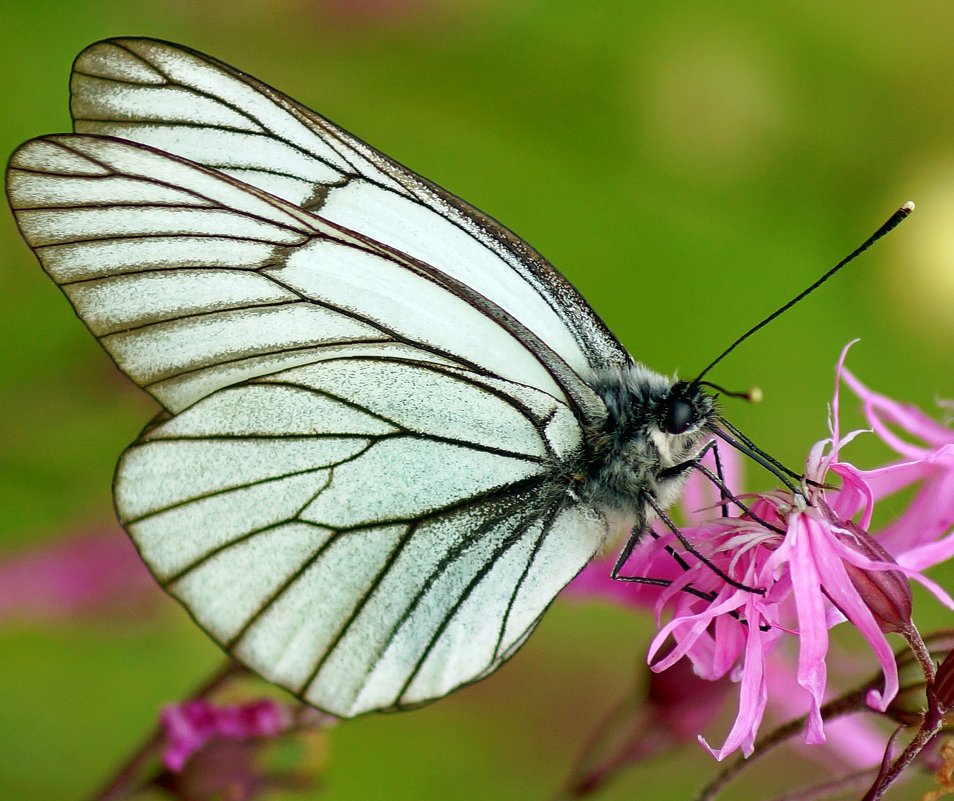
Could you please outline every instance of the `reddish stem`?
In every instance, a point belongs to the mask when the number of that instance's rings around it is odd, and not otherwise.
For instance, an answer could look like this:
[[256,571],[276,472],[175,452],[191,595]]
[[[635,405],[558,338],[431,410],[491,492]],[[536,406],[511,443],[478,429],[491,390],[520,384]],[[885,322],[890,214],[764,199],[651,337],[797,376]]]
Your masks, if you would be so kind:
[[[164,744],[165,734],[160,726],[156,726],[150,734],[113,775],[112,779],[99,791],[90,797],[90,801],[122,801],[143,786],[142,775],[147,765],[158,757]],[[201,685],[191,698],[200,699],[212,694],[233,678],[246,672],[244,667],[230,660]]]

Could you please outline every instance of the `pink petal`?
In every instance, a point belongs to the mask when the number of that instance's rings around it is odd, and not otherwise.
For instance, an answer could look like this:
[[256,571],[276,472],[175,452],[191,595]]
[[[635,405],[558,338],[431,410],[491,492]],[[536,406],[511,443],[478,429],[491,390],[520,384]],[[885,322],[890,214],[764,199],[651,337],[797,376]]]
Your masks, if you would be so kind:
[[855,339],[850,341],[843,347],[836,365],[834,389],[831,407],[831,432],[836,456],[837,454],[838,445],[841,439],[839,430],[840,408],[840,386],[842,378],[847,372],[844,364],[850,349],[859,340]]
[[[717,599],[702,611],[694,615],[676,617],[661,628],[651,643],[648,658],[653,670],[660,671],[673,664],[680,658],[691,654],[691,649],[698,639],[706,635],[710,622],[720,615],[735,611],[740,605],[738,595],[739,591],[734,590],[721,600]],[[658,663],[651,663],[656,654],[664,645],[669,634],[677,641],[675,645]],[[699,675],[709,679],[721,678],[722,676],[711,672],[714,667],[710,664],[700,664],[693,660]]]
[[867,528],[870,523],[874,504],[874,496],[871,489],[860,472],[851,465],[846,463],[838,463],[831,466],[831,471],[840,476],[843,481],[842,487],[837,493],[831,503],[833,510],[837,516],[843,519],[852,519],[860,511],[862,516],[858,523],[862,528]]
[[[717,508],[721,500],[719,491],[708,478],[701,473],[694,470],[687,481],[683,491],[680,507],[683,511],[687,526],[699,525],[713,517],[712,511]],[[723,446],[719,451],[722,464],[725,485],[729,487],[741,487],[742,462],[739,453],[732,447]],[[703,458],[702,464],[714,473],[717,472],[714,452],[710,450]]]
[[888,496],[932,475],[934,471],[932,466],[922,457],[911,461],[898,462],[874,469],[864,470],[855,468],[855,472],[867,483],[875,498],[879,499]]
[[763,633],[758,625],[759,617],[753,603],[746,604],[745,616],[749,623],[747,633],[744,666],[740,687],[739,711],[731,729],[720,749],[713,749],[700,734],[700,741],[719,762],[740,747],[746,757],[754,751],[754,740],[764,714],[767,698],[764,668],[765,652],[763,648]]
[[794,527],[788,531],[787,538],[793,538],[791,560],[791,574],[799,627],[799,652],[796,676],[799,685],[809,692],[811,699],[806,736],[806,743],[821,743],[825,741],[823,722],[820,715],[820,707],[823,702],[827,679],[826,657],[828,648],[828,634],[825,622],[825,608],[815,554],[812,549],[814,529],[817,525],[817,521],[811,521],[804,515],[800,515]]
[[[815,555],[821,581],[827,594],[868,643],[881,665],[885,682],[884,693],[872,692],[870,703],[882,712],[898,692],[899,680],[895,658],[885,636],[868,606],[863,600],[849,577],[842,560],[846,559],[861,567],[872,564],[860,555],[843,546],[832,537],[827,537],[823,531],[812,542],[820,550]],[[896,565],[885,565],[885,569],[896,570]]]
[[[932,543],[954,526],[954,471],[944,471],[926,480],[902,514],[877,535],[878,540],[896,558],[920,546]],[[939,557],[936,562],[922,563],[920,567],[926,567],[950,557]],[[939,555],[945,551],[939,550]]]
[[842,376],[857,396],[863,401],[868,419],[880,436],[886,431],[889,436],[882,437],[896,444],[896,450],[903,455],[916,455],[916,448],[893,435],[887,428],[882,416],[928,444],[939,446],[954,441],[954,433],[947,427],[932,419],[915,406],[900,403],[870,390],[849,371],[844,368]]

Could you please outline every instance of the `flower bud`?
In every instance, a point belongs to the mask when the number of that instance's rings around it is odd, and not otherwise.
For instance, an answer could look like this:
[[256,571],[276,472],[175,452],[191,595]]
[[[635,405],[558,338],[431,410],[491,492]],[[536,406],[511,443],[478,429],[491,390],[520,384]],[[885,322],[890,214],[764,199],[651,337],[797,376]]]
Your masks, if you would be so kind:
[[934,693],[942,714],[946,713],[954,707],[954,651],[950,651],[937,669],[934,686]]
[[722,709],[726,696],[733,685],[728,678],[712,680],[698,677],[689,658],[683,657],[664,671],[649,673],[646,700],[656,719],[654,729],[665,728],[678,740],[690,742],[713,721]]
[[[873,615],[883,633],[903,633],[911,628],[913,599],[909,583],[901,571],[880,569],[867,570],[845,561],[844,566],[851,582]],[[895,559],[872,537],[863,529],[849,520],[839,524],[851,533],[843,532],[838,533],[840,542],[873,561],[884,563],[896,563]]]

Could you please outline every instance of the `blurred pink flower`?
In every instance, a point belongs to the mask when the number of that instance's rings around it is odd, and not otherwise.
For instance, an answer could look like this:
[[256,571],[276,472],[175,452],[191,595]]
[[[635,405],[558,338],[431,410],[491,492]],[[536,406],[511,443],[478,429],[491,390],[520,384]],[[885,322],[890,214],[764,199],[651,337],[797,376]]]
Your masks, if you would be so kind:
[[167,744],[163,754],[163,762],[168,769],[177,772],[181,770],[192,755],[204,747],[211,739],[218,738],[243,740],[259,737],[273,737],[286,730],[292,725],[292,716],[289,709],[270,699],[263,699],[248,704],[220,706],[204,700],[192,700],[164,707],[160,715],[160,722],[165,732]]
[[160,724],[165,735],[163,762],[165,769],[151,782],[181,801],[214,801],[225,798],[235,801],[248,801],[279,790],[302,792],[312,788],[324,767],[325,747],[324,730],[336,720],[331,716],[302,705],[285,705],[271,699],[260,699],[242,704],[222,705],[199,698],[165,707],[160,715]]
[[16,619],[30,620],[39,619],[53,620],[94,615],[131,617],[158,603],[162,595],[125,532],[118,528],[104,527],[83,532],[19,551],[0,554],[0,622]]

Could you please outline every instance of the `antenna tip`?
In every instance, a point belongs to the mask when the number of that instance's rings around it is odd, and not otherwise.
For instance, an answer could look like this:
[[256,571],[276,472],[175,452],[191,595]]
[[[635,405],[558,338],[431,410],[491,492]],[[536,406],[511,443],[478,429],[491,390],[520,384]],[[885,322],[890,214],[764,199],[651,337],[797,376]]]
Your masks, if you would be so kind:
[[751,403],[760,403],[763,399],[763,393],[760,387],[756,386],[752,386],[745,395],[746,400]]
[[906,215],[910,214],[916,207],[914,202],[909,200],[898,209]]

